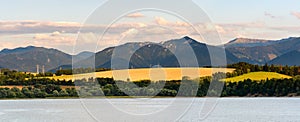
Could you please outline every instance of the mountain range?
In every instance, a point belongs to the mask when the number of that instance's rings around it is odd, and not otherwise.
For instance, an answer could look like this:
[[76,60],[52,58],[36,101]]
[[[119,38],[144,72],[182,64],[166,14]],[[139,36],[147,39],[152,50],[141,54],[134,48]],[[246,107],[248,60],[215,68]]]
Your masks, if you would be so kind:
[[[37,66],[45,68],[45,71],[53,71],[63,68],[71,68],[72,64],[72,56],[73,58],[73,63],[77,63],[83,66],[90,66],[91,60],[95,60],[95,67],[100,68],[111,68],[111,62],[113,62],[113,68],[123,69],[124,68],[144,68],[156,66],[169,67],[177,67],[181,66],[185,67],[200,66],[209,66],[224,63],[225,56],[226,54],[226,64],[230,64],[238,62],[245,62],[253,64],[259,64],[261,65],[267,63],[281,65],[300,65],[300,37],[294,37],[278,40],[251,39],[245,38],[237,38],[221,46],[216,46],[204,44],[187,36],[179,39],[174,39],[159,43],[147,42],[132,42],[117,46],[107,48],[101,51],[95,53],[89,52],[83,52],[76,55],[71,55],[56,49],[51,48],[37,47],[32,46],[15,48],[16,49],[3,49],[0,53],[0,68],[7,68],[22,71],[36,72]],[[193,59],[197,59],[197,63],[193,62]],[[210,64],[213,60],[214,64]],[[127,63],[126,66],[122,64]]]
[[[298,37],[292,37],[288,38],[279,40],[263,41],[260,40],[256,41],[248,42],[249,39],[234,39],[237,40],[245,40],[243,41],[232,41],[227,44],[225,44],[227,50],[235,55],[239,60],[240,61],[242,61],[254,64],[261,64],[268,63],[272,64],[291,65],[300,65],[300,62],[295,64],[296,63],[291,63],[289,58],[285,58],[287,57],[296,56],[298,51],[300,50],[300,38]],[[294,57],[296,58],[300,58],[299,55],[298,57]],[[255,46],[252,45],[254,44]],[[253,46],[248,46],[251,45]]]

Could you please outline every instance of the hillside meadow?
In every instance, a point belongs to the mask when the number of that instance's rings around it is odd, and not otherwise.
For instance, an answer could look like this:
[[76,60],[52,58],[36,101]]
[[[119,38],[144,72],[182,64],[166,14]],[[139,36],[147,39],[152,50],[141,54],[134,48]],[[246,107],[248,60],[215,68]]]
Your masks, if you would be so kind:
[[129,80],[132,81],[149,80],[153,81],[166,80],[181,80],[183,76],[187,76],[192,79],[200,77],[210,76],[215,73],[220,72],[228,72],[232,73],[235,69],[231,68],[142,68],[140,69],[131,69],[119,70],[107,71],[91,73],[82,74],[70,75],[47,77],[52,79],[52,78],[56,80],[71,80],[87,78],[92,78],[90,77],[97,78],[95,77],[102,78],[113,78],[116,80],[121,80],[125,81]]
[[252,72],[250,73],[249,73],[238,76],[230,78],[226,78],[226,80],[224,81],[229,82],[237,82],[242,81],[246,79],[251,79],[253,81],[257,81],[266,80],[267,78],[270,79],[277,79],[292,78],[292,77],[287,75],[281,74],[274,72]]

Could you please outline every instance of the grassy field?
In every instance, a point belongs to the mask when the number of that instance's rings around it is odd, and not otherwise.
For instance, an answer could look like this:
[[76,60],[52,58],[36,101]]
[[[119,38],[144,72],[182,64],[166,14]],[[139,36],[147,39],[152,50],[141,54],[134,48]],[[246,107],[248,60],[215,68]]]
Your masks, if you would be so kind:
[[93,77],[93,78],[97,77],[106,78],[112,78],[112,77],[117,80],[122,80],[127,81],[125,80],[130,79],[131,81],[148,80],[154,81],[163,80],[181,80],[183,76],[187,76],[193,79],[196,78],[206,76],[210,76],[214,73],[219,72],[233,72],[234,70],[235,69],[223,68],[145,68],[141,69],[133,69],[119,70],[100,72],[83,74],[73,75],[56,76],[52,77],[47,77],[49,78],[70,80],[88,78]]
[[287,78],[291,78],[291,76],[289,76],[273,72],[253,72],[239,76],[231,78],[227,78],[226,81],[227,82],[234,82],[243,81],[245,79],[258,80],[258,81],[262,80],[266,80],[267,78],[270,79],[274,78],[277,79]]

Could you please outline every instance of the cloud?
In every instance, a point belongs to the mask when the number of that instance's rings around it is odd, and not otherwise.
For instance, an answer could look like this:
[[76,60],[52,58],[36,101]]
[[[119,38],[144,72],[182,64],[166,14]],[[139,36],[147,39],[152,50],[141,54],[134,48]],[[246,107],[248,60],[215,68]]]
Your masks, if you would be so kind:
[[72,22],[57,22],[39,21],[32,21],[27,20],[23,21],[0,21],[0,33],[12,34],[16,34],[35,33],[49,33],[57,31],[71,33],[77,33],[81,25],[80,23]]
[[227,24],[222,23],[216,24],[216,29],[218,32],[221,38],[226,42],[234,38],[240,37],[251,38],[257,38],[274,40],[295,36],[299,36],[300,31],[300,27],[295,25],[295,26],[274,25],[270,25],[266,24],[263,22],[255,21],[257,22],[239,23],[225,23]]
[[121,23],[117,23],[110,26],[110,28],[119,29],[124,28],[128,29],[129,28],[138,28],[147,27],[147,24],[139,22],[125,22]]
[[33,38],[33,39],[40,40],[46,40],[50,38],[50,36],[46,34],[36,34]]
[[70,54],[72,53],[73,45],[76,39],[76,34],[66,34],[62,33],[59,35],[54,35],[52,34],[57,32],[52,32],[54,33],[46,33],[26,34],[18,34],[10,35],[12,34],[6,35],[0,35],[0,40],[1,44],[0,45],[0,49],[7,48],[14,49],[12,48],[31,46],[36,46],[40,47],[53,48],[58,49]]
[[54,32],[50,34],[44,33],[38,33],[34,35],[36,36],[32,37],[37,40],[50,40],[56,38],[64,37],[65,36],[61,35],[61,33],[57,31]]
[[226,33],[226,31],[222,26],[218,25],[215,26],[215,27],[219,34],[220,33]]
[[300,18],[300,12],[291,12],[291,16],[292,15],[298,18],[299,20]]
[[173,26],[182,27],[186,27],[190,26],[188,23],[180,21],[176,21],[176,22],[169,21],[162,17],[157,17],[159,16],[155,17],[155,18],[154,22],[159,25],[166,26],[175,27]]
[[243,29],[248,28],[261,28],[266,27],[266,23],[262,21],[255,21],[253,22],[236,23],[228,23],[222,24],[222,23],[218,25],[220,25],[228,27],[232,27],[245,28]]
[[33,40],[34,44],[41,45],[53,46],[56,45],[68,45],[73,44],[76,40],[76,36],[72,35],[63,35],[58,32],[54,32],[52,33],[48,33],[50,34],[44,33],[39,33],[34,35]]
[[189,24],[185,22],[179,21],[177,21],[176,24],[178,26],[189,26]]
[[269,27],[270,29],[280,31],[288,31],[292,33],[293,32],[300,33],[300,27],[298,26],[280,26],[276,27]]
[[[184,21],[174,20],[169,20],[163,17],[156,16],[152,20],[145,22],[122,21],[112,24],[107,30],[107,25],[85,25],[83,28],[82,24],[74,22],[55,22],[33,21],[0,21],[0,42],[3,43],[1,46],[13,47],[13,45],[20,46],[22,41],[26,41],[26,45],[30,44],[30,45],[50,47],[57,48],[62,50],[66,47],[72,47],[77,38],[79,28],[82,28],[79,36],[78,37],[81,45],[91,45],[87,49],[93,49],[97,45],[99,50],[109,47],[131,42],[143,42],[147,41],[156,42],[179,38],[185,35],[191,36],[197,40],[200,41],[213,42],[220,36],[223,41],[228,41],[237,37],[260,38],[264,38],[268,39],[273,38],[282,38],[294,35],[300,32],[300,27],[294,26],[286,27],[279,25],[269,26],[263,21],[258,21],[239,23],[219,23],[215,24],[203,23],[188,23]],[[273,15],[265,12],[265,16],[268,16],[272,18]],[[299,12],[290,13],[295,16],[300,14]],[[196,37],[200,35],[199,32],[204,39]],[[102,37],[102,31],[107,31]],[[193,28],[197,28],[198,34]],[[1,36],[6,36],[5,38],[1,38]],[[194,27],[190,24],[197,25]],[[10,43],[10,41],[14,41],[14,43]]]
[[155,23],[159,25],[168,25],[169,23],[167,20],[162,17],[155,17]]
[[138,30],[134,28],[130,28],[132,29],[129,29],[126,31],[122,33],[121,34],[122,37],[131,36],[133,36],[137,34],[138,32]]
[[125,17],[132,18],[137,18],[146,17],[141,13],[131,13],[133,14],[129,14]]
[[[31,21],[26,20],[22,21],[0,21],[0,34],[26,34],[47,33],[52,33],[52,35],[58,35],[64,33],[70,33],[77,34],[79,31],[79,29],[81,29],[80,31],[86,33],[91,32],[98,32],[103,31],[107,29],[108,25],[99,24],[97,25],[87,24],[83,25],[79,23],[73,22],[55,22],[35,21]],[[147,27],[147,24],[139,22],[120,22],[122,23],[117,23],[112,25],[108,28],[111,32],[118,33],[122,32],[131,28],[138,28]]]
[[57,31],[54,32],[50,35],[53,36],[57,36],[61,35],[61,33]]

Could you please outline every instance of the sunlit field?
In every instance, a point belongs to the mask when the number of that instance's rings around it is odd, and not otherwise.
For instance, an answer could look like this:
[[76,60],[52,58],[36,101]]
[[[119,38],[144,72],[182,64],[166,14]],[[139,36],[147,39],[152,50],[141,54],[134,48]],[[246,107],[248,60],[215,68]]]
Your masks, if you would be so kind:
[[255,81],[266,80],[267,78],[270,79],[274,79],[272,78],[276,79],[289,78],[291,78],[291,76],[281,74],[273,72],[250,72],[252,73],[245,74],[243,75],[230,78],[228,78],[227,77],[226,82],[235,82],[242,81],[246,79],[257,80]]
[[[10,89],[15,87],[21,89],[24,87],[28,87],[27,86],[19,85],[6,85],[4,86],[0,86],[0,88],[9,88]],[[64,85],[60,86],[62,89],[73,88],[78,88],[78,86],[62,86]],[[33,87],[35,86],[30,86]]]
[[200,77],[209,76],[217,72],[233,72],[234,70],[235,69],[227,68],[145,68],[141,69],[132,69],[120,70],[108,71],[92,73],[81,74],[73,75],[65,75],[61,76],[47,77],[50,78],[62,80],[64,79],[67,80],[71,80],[87,78],[95,77],[102,78],[113,78],[116,80],[121,80],[125,81],[129,80],[132,81],[149,80],[153,81],[166,80],[181,80],[183,76],[187,76],[192,79]]

